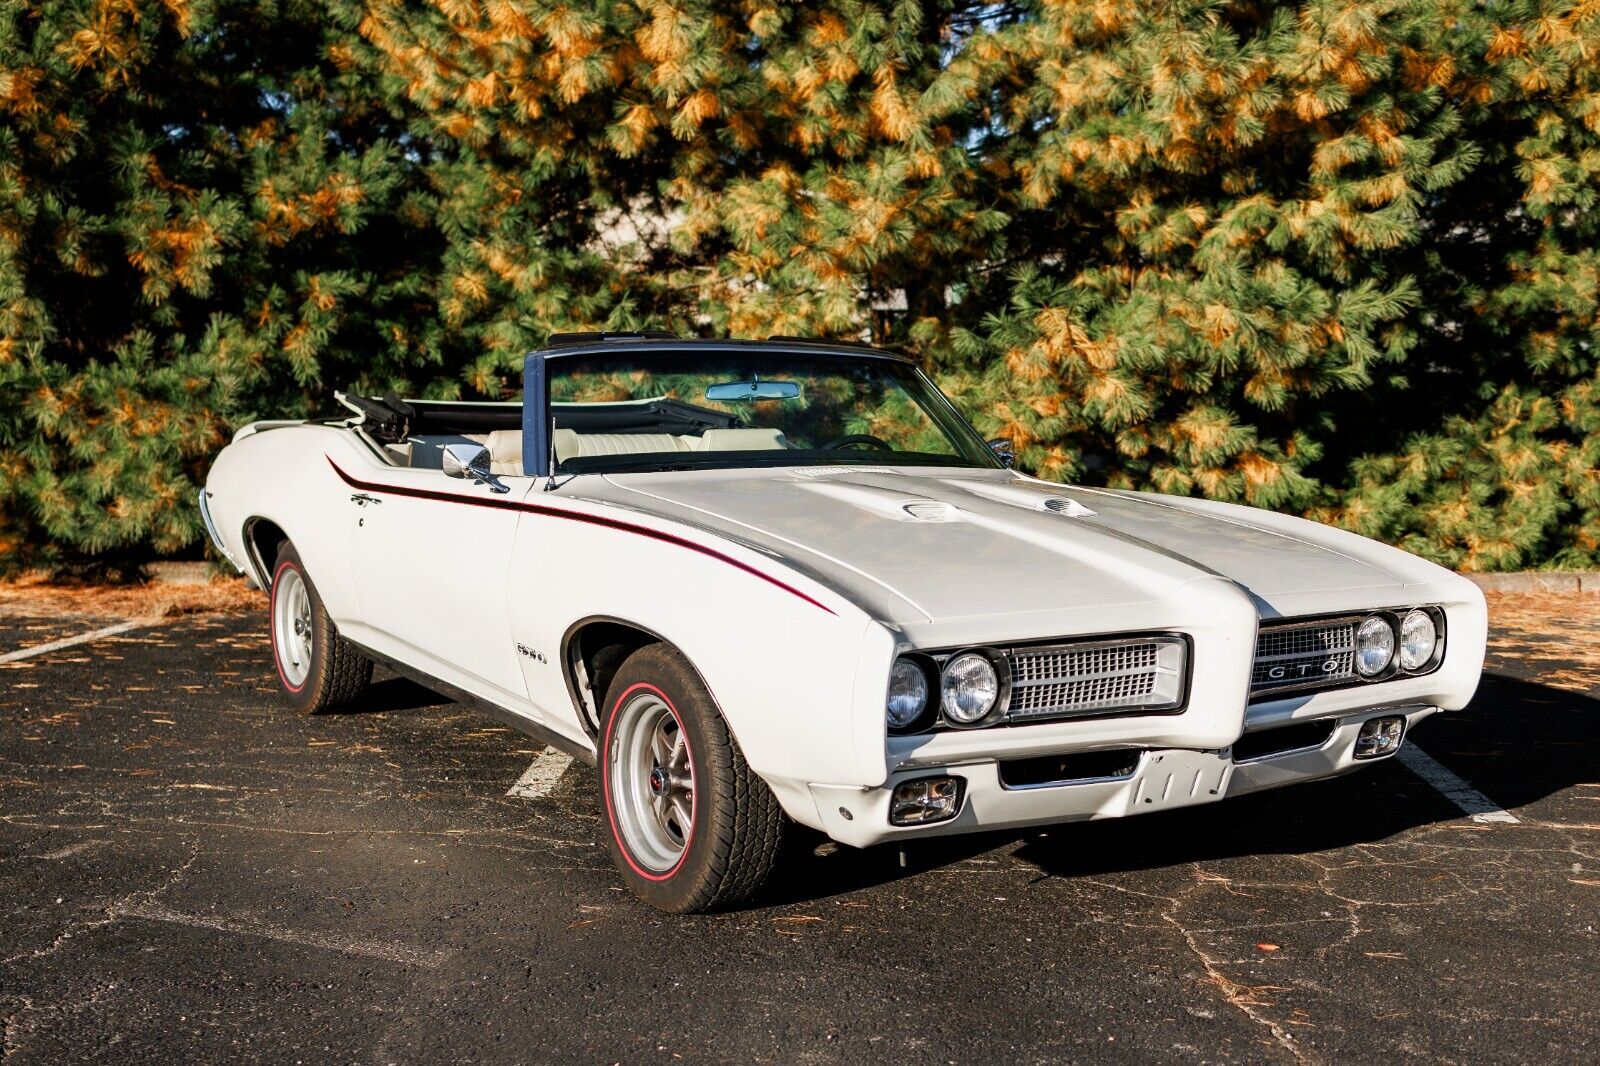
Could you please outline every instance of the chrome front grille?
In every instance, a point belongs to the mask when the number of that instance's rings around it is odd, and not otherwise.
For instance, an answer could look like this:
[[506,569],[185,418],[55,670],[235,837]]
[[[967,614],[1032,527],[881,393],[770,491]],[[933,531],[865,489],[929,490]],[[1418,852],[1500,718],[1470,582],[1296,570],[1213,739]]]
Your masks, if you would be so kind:
[[1345,683],[1356,677],[1354,659],[1356,630],[1361,619],[1357,617],[1262,627],[1258,635],[1251,681],[1251,696],[1295,689],[1318,688]]
[[1009,656],[1010,676],[1009,719],[1017,721],[1119,712],[1157,713],[1180,709],[1183,702],[1186,646],[1180,637],[1162,636],[1017,650]]

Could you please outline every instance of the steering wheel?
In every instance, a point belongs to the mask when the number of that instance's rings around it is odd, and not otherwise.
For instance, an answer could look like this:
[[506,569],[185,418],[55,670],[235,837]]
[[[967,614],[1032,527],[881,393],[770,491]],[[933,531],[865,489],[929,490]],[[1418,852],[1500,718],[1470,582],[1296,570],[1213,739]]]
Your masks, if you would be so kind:
[[891,444],[873,435],[865,433],[854,433],[841,436],[830,441],[822,446],[822,450],[832,450],[845,448],[857,445],[865,445],[885,451],[891,452],[895,450]]

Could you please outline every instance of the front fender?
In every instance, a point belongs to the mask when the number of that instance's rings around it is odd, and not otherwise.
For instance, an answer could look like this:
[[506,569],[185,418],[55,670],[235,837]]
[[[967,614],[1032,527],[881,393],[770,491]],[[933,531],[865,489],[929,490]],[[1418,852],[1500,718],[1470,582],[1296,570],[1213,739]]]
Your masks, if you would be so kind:
[[[575,622],[602,615],[659,636],[683,653],[702,677],[752,768],[765,779],[874,785],[886,780],[883,701],[896,638],[839,592],[787,567],[772,556],[698,530],[628,511],[623,523],[615,511],[564,499],[560,506],[615,519],[613,526],[532,513],[521,518],[509,571],[511,639],[536,654],[522,656],[529,695],[542,714],[572,728],[581,728],[582,712],[574,703],[560,650]],[[685,548],[688,539],[709,550]]]

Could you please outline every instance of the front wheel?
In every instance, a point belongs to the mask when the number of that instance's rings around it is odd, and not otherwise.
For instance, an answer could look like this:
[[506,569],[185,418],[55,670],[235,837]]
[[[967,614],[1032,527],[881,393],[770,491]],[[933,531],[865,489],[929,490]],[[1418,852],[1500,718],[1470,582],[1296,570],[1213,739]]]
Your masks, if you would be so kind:
[[310,714],[334,712],[346,709],[368,688],[374,664],[339,635],[293,546],[285,542],[279,552],[270,587],[269,616],[273,655],[282,691],[300,713]]
[[685,657],[665,644],[644,647],[624,662],[609,687],[599,748],[598,775],[611,855],[621,875],[635,893],[659,909],[676,913],[702,912],[741,904],[761,889],[776,862],[784,820],[779,804],[764,782],[751,771],[708,692]]

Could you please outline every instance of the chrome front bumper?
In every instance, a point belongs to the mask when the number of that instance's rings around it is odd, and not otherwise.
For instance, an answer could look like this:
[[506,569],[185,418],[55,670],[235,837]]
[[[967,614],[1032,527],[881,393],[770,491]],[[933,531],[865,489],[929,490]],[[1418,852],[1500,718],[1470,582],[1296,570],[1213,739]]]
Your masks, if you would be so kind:
[[[1319,746],[1235,762],[1231,750],[1160,749],[1143,751],[1133,772],[1127,776],[1008,788],[1000,779],[999,763],[992,759],[936,767],[922,766],[898,772],[882,786],[870,789],[813,784],[808,787],[825,831],[838,842],[862,847],[884,841],[1119,817],[1211,803],[1227,797],[1335,776],[1363,766],[1352,754],[1361,723],[1387,714],[1406,716],[1406,732],[1438,709],[1430,706],[1371,707],[1339,719],[1330,736]],[[963,778],[964,798],[956,818],[926,826],[895,827],[889,823],[890,795],[899,782],[941,774]]]

